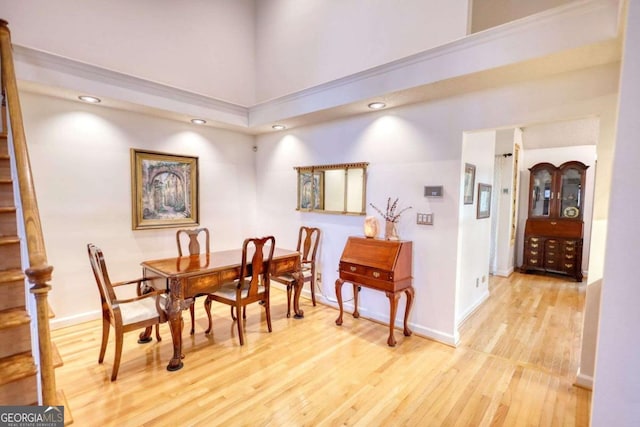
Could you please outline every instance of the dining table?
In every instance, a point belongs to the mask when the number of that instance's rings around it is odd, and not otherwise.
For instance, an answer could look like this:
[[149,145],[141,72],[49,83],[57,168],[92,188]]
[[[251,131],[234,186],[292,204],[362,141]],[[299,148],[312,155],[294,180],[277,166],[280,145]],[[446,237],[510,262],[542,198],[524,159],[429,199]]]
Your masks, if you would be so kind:
[[[233,249],[187,256],[151,260],[142,262],[143,274],[149,284],[156,289],[163,289],[167,291],[167,300],[164,309],[170,328],[173,346],[173,354],[167,366],[167,370],[174,371],[183,368],[182,338],[183,322],[182,311],[189,308],[196,296],[215,292],[224,284],[238,279],[240,275],[242,249]],[[294,318],[302,318],[305,314],[299,307],[299,300],[303,283],[303,277],[301,271],[300,252],[276,247],[269,267],[271,276],[290,274],[296,279],[294,295]],[[143,333],[151,335],[151,327]],[[247,259],[252,259],[248,254]]]

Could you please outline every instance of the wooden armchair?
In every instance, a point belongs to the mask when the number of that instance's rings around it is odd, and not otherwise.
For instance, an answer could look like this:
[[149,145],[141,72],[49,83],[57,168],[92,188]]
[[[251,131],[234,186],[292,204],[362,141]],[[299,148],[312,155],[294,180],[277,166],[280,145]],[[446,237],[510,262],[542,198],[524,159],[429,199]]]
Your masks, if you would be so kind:
[[[311,286],[311,294],[313,306],[316,306],[315,292],[316,270],[316,256],[321,233],[319,228],[301,226],[299,232],[298,241],[296,250],[301,253],[301,269],[303,276],[303,283],[310,282]],[[292,288],[295,284],[296,280],[291,274],[287,274],[279,276],[272,276],[271,279],[275,281],[286,285],[287,295],[287,317],[290,317],[291,307],[291,294]]]
[[[183,257],[183,246],[187,246],[189,255],[197,255],[201,253],[201,245],[199,240],[199,236],[204,235],[205,237],[204,249],[206,254],[210,253],[210,236],[208,228],[199,228],[197,229],[181,229],[176,232],[176,240],[179,257]],[[190,305],[191,326],[190,333],[192,336],[195,331],[195,297],[194,299],[194,303]],[[187,245],[186,240],[183,236],[187,236],[189,239]]]
[[[158,291],[143,284],[147,279],[142,278],[133,280],[113,283],[110,280],[102,251],[93,244],[87,244],[88,254],[101,298],[102,314],[102,340],[98,362],[103,363],[109,336],[110,326],[115,328],[115,354],[112,372],[111,381],[115,381],[118,373],[122,350],[124,333],[143,328],[148,330],[140,334],[139,343],[145,343],[152,340],[150,327],[156,326],[156,340],[161,341],[158,329],[158,324],[167,321],[165,310],[166,299],[163,291]],[[117,298],[115,287],[136,284],[136,297],[123,299]]]
[[[216,292],[207,296],[205,307],[209,320],[209,327],[205,333],[210,333],[212,328],[211,309],[211,302],[215,301],[223,303],[235,308],[235,312],[239,314],[249,303],[261,302],[266,311],[266,316],[268,331],[272,332],[270,309],[270,277],[269,273],[275,247],[275,239],[272,235],[267,237],[246,239],[243,244],[242,257],[239,279],[222,285]],[[237,321],[238,334],[240,345],[244,345],[243,328],[243,322],[238,314]]]

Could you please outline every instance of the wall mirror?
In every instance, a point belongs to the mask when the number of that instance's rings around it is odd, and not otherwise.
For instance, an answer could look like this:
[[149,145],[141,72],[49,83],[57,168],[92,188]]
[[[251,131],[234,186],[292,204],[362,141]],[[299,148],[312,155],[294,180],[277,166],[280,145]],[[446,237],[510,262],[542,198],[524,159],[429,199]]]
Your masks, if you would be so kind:
[[340,164],[296,167],[298,184],[298,195],[297,210],[337,214],[366,215],[366,170],[369,163],[348,163]]

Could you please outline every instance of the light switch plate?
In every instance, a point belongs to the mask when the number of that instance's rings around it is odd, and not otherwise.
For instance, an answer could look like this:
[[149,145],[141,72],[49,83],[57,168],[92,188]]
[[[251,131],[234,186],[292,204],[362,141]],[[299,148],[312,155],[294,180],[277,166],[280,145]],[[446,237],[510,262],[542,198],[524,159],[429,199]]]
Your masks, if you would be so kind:
[[433,225],[433,213],[417,213],[417,216],[416,223],[420,225]]

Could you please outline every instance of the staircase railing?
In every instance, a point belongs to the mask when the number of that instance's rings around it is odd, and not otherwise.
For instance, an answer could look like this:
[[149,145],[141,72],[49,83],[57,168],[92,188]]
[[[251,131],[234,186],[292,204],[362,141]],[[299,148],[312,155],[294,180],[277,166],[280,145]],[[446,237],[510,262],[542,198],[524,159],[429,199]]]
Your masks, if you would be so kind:
[[43,405],[57,405],[56,388],[53,361],[53,351],[49,326],[48,293],[52,287],[47,283],[51,280],[52,266],[48,265],[44,241],[24,130],[16,77],[13,60],[10,33],[7,22],[0,19],[0,52],[3,101],[7,106],[9,126],[12,137],[8,142],[12,143],[21,202],[29,266],[25,272],[31,286],[30,291],[35,297],[37,316],[38,345],[39,351],[41,391]]

